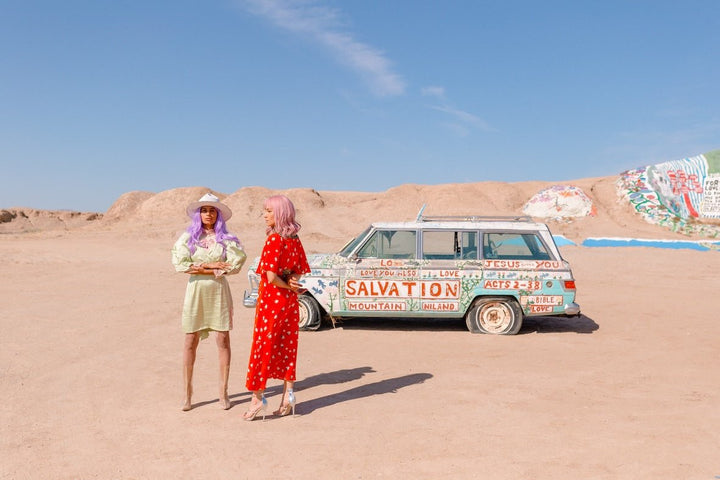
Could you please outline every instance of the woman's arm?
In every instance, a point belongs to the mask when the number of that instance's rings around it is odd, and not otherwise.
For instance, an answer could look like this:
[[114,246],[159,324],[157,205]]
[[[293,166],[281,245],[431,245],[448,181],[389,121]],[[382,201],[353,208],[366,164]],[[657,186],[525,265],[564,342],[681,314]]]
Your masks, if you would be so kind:
[[211,262],[196,264],[191,265],[189,269],[184,272],[186,273],[191,274],[216,275],[216,270],[220,270],[224,271],[230,267],[230,264],[223,262],[217,261],[219,262]]
[[193,266],[192,256],[187,245],[187,240],[189,237],[189,233],[183,233],[173,246],[171,252],[171,260],[176,272],[185,273],[189,273],[189,271]]
[[288,289],[298,294],[299,284],[297,283],[297,279],[293,279],[294,275],[289,278],[287,283],[283,278],[271,271],[267,271],[266,275],[268,282],[280,288]]
[[246,258],[246,255],[242,247],[237,243],[233,241],[229,241],[226,247],[226,257],[229,267],[225,269],[225,274],[229,275],[238,273],[245,262]]

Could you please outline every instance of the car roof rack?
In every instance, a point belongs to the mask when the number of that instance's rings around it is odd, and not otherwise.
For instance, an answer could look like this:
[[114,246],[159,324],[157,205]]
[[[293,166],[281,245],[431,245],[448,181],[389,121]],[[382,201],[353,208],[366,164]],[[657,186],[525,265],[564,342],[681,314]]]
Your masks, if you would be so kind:
[[417,221],[425,222],[434,221],[501,221],[517,221],[532,222],[532,218],[528,216],[488,216],[472,215],[450,216],[428,216],[418,215]]
[[417,222],[440,221],[438,222],[446,221],[450,222],[451,221],[518,221],[531,222],[533,221],[531,217],[526,215],[520,216],[488,216],[472,215],[450,216],[424,216],[423,214],[427,204],[423,204],[423,205],[418,213],[416,220]]

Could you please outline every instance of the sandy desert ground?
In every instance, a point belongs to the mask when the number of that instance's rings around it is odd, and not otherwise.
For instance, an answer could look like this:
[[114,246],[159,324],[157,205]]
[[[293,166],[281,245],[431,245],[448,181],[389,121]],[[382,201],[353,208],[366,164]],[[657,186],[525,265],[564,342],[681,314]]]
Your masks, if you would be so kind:
[[[216,348],[212,337],[199,345],[193,410],[181,412],[181,351],[180,312],[187,276],[173,272],[168,249],[186,225],[184,206],[208,190],[196,186],[159,192],[128,192],[102,218],[28,223],[16,230],[6,227],[0,237],[2,263],[0,317],[4,329],[0,342],[0,479],[379,479],[560,479],[720,479],[720,324],[714,298],[720,284],[720,252],[647,248],[560,247],[574,269],[583,316],[573,319],[528,319],[517,337],[468,334],[463,321],[391,321],[375,319],[344,321],[335,328],[301,333],[297,389],[299,416],[244,423],[241,416],[250,398],[244,384],[254,312],[241,306],[247,269],[230,279],[236,307],[230,389],[233,408],[224,412],[218,405]],[[429,214],[519,214],[527,199],[549,182],[507,184],[487,182],[436,186],[405,185],[380,193],[286,190],[297,206],[307,252],[335,251],[372,220],[412,220],[424,202]],[[590,236],[687,239],[641,220],[628,205],[618,202],[611,177],[572,181],[595,201],[597,216],[549,223],[552,231],[578,242]],[[231,194],[217,192],[235,212],[229,227],[243,239],[250,259],[259,254],[265,231],[260,215],[263,199],[273,191],[247,186]],[[267,394],[272,408],[279,402],[280,381],[270,382]]]

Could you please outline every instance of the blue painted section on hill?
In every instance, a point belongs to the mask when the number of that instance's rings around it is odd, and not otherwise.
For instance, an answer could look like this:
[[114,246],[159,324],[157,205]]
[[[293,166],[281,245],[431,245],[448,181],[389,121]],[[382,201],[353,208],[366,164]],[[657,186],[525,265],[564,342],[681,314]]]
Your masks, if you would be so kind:
[[553,235],[553,238],[555,242],[558,247],[563,246],[571,245],[576,247],[576,243],[568,239],[562,235]]
[[701,251],[716,250],[720,251],[720,241],[687,241],[665,240],[640,239],[626,238],[608,238],[598,237],[596,238],[589,238],[583,241],[581,245],[588,247],[648,247],[678,249],[691,249]]

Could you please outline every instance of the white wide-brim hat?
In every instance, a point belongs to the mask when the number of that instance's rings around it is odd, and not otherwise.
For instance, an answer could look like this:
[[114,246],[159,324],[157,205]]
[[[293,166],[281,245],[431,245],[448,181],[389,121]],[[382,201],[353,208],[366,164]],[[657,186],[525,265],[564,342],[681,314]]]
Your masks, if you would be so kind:
[[188,205],[186,209],[187,215],[192,218],[193,215],[196,210],[203,206],[212,206],[222,213],[222,218],[226,221],[232,217],[232,211],[228,206],[220,202],[219,198],[210,193],[205,193],[199,200]]

